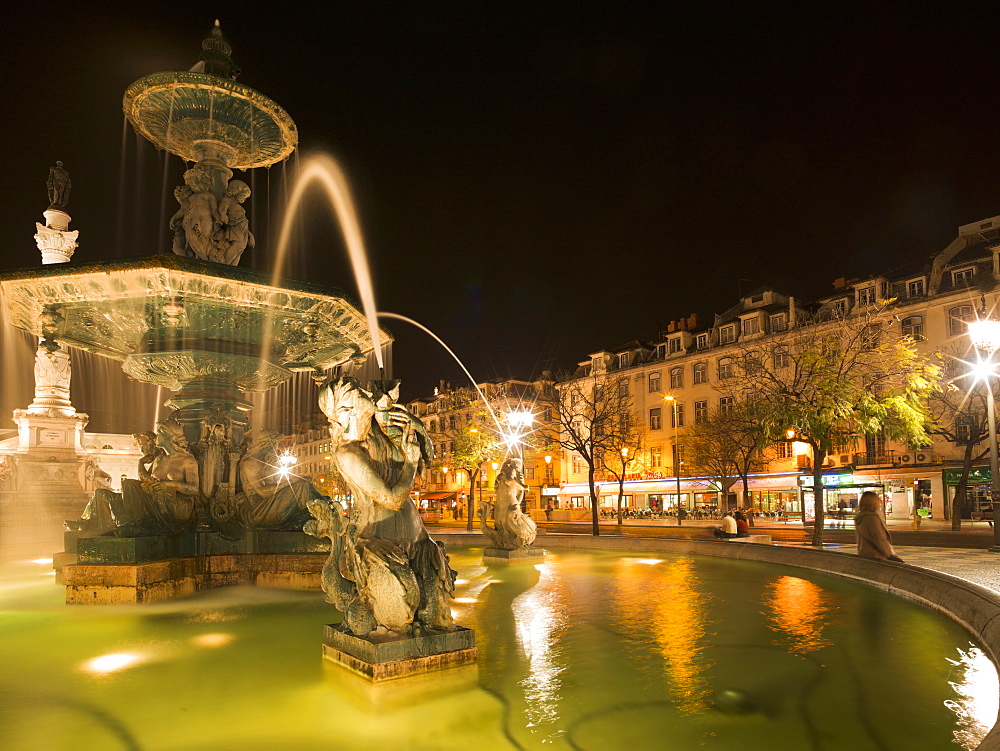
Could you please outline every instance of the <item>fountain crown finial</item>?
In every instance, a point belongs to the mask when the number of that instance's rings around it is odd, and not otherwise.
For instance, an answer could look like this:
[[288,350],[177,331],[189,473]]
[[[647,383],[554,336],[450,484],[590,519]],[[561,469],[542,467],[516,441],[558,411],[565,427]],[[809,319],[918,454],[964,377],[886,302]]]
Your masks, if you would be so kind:
[[202,52],[199,58],[203,64],[202,72],[231,80],[235,80],[241,72],[231,58],[232,49],[222,34],[219,21],[217,18],[210,34],[201,42]]

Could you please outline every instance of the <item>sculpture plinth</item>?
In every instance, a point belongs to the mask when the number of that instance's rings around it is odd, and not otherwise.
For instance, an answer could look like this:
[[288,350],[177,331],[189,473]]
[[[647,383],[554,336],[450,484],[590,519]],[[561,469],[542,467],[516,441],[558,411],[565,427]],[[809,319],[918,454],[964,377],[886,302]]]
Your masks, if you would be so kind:
[[414,637],[387,638],[380,640],[359,637],[341,630],[339,626],[331,624],[324,627],[323,654],[325,658],[375,682],[390,680],[425,672],[461,666],[475,662],[478,655],[474,631],[459,627],[453,631]]
[[532,564],[541,563],[545,561],[546,552],[544,549],[531,546],[511,550],[498,548],[485,548],[483,558],[485,563],[515,564],[521,563]]

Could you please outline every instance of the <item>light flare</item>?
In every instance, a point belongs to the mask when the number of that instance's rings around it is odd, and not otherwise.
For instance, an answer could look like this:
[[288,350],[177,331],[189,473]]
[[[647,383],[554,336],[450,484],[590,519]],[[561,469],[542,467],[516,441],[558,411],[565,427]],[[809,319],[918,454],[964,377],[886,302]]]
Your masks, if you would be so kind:
[[141,659],[139,655],[132,653],[112,653],[93,658],[83,663],[81,667],[84,671],[95,674],[105,674],[118,671],[138,663]]

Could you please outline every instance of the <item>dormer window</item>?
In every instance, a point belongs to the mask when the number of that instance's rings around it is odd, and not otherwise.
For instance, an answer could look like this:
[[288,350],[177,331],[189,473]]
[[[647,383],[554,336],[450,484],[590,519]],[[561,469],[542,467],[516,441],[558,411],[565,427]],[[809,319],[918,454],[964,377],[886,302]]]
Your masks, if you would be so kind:
[[875,285],[870,287],[862,288],[857,291],[857,300],[859,305],[862,306],[874,305],[877,300],[876,289]]
[[772,314],[769,319],[770,329],[772,333],[784,331],[787,327],[786,317],[786,313],[780,313],[778,314]]
[[708,348],[709,341],[709,337],[708,333],[699,333],[695,338],[695,346],[697,350],[703,350]]
[[761,304],[764,300],[764,293],[759,293],[749,298],[749,304]]
[[907,295],[909,298],[922,297],[925,293],[925,284],[923,278],[907,281]]
[[664,343],[656,345],[654,357],[658,359],[664,359],[666,352],[666,344]]
[[671,354],[677,353],[681,351],[681,341],[680,337],[676,337],[668,340],[668,352]]
[[620,353],[618,356],[618,368],[624,368],[629,366],[631,357],[629,353]]
[[972,283],[975,271],[974,267],[966,267],[968,268],[959,269],[952,271],[952,283],[955,288],[968,286]]
[[720,344],[727,344],[735,342],[736,338],[736,326],[731,324],[720,328]]
[[745,319],[742,322],[742,332],[744,336],[756,334],[760,332],[760,321],[759,317],[755,316],[754,317]]
[[845,317],[847,314],[847,299],[840,299],[833,302],[833,310],[834,314],[838,317]]

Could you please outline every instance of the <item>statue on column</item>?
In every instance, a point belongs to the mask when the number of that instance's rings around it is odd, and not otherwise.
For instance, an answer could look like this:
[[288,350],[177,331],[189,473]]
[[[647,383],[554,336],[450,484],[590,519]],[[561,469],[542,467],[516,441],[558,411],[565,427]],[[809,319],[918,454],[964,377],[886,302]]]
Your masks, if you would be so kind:
[[410,637],[455,630],[449,603],[456,575],[442,545],[430,539],[410,495],[419,468],[430,459],[431,443],[421,421],[395,402],[398,397],[398,381],[390,386],[373,382],[372,391],[365,391],[352,377],[341,377],[320,390],[319,405],[330,421],[334,463],[351,491],[353,502],[349,518],[343,519],[339,506],[327,499],[310,500],[308,506],[315,519],[304,527],[308,533],[332,538],[331,554],[323,571],[322,584],[328,600],[345,614],[341,629],[357,637]]
[[47,181],[48,196],[50,204],[50,208],[59,209],[64,209],[68,204],[72,183],[68,172],[64,167],[62,161],[57,161],[55,166],[50,169]]
[[59,348],[54,351],[49,351],[40,345],[36,351],[34,371],[36,392],[40,389],[59,389],[68,391],[70,387],[71,373],[70,357],[63,348]]

